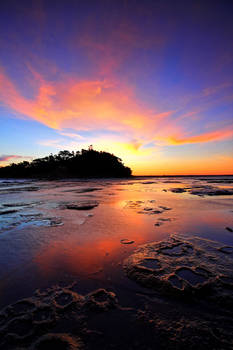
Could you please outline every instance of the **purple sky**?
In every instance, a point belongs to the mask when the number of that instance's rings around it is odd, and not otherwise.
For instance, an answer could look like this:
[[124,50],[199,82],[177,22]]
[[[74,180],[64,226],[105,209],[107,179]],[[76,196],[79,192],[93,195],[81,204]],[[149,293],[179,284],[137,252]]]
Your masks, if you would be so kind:
[[227,0],[217,1],[168,1],[96,1],[15,1],[7,0],[0,3],[0,124],[0,165],[55,153],[63,149],[78,150],[92,144],[95,149],[109,151],[121,157],[125,163],[133,169],[134,174],[233,174],[233,20],[233,2]]

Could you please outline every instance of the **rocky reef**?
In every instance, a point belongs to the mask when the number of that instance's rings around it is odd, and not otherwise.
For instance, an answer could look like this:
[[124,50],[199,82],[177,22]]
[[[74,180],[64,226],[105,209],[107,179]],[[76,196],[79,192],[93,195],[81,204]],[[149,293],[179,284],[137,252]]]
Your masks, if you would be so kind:
[[182,187],[170,188],[170,191],[174,193],[182,193],[187,192],[193,195],[204,196],[226,196],[233,195],[233,188],[222,188],[210,185],[194,185],[191,187]]
[[124,262],[124,268],[129,278],[144,286],[155,290],[164,295],[190,300],[190,298],[199,301],[206,301],[221,305],[228,310],[233,308],[233,273],[232,269],[233,263],[233,247],[229,246],[224,246],[217,242],[211,241],[196,237],[187,239],[175,236],[171,236],[169,240],[147,244],[142,246]]
[[[37,290],[32,297],[23,299],[4,308],[0,313],[0,348],[6,350],[27,349],[31,350],[64,349],[73,350],[120,349],[143,350],[152,349],[156,344],[156,349],[196,349],[224,349],[228,350],[232,349],[233,344],[231,335],[233,330],[230,313],[212,313],[208,310],[203,313],[203,304],[201,312],[196,305],[190,305],[183,303],[174,303],[171,299],[165,300],[151,294],[143,292],[137,292],[138,301],[136,307],[123,307],[119,302],[115,292],[101,288],[83,295],[78,292],[78,282],[65,286],[54,286],[43,291]],[[151,270],[155,267],[148,259],[146,268]],[[186,252],[190,246],[182,246]],[[205,276],[203,272],[198,270],[198,274]],[[135,294],[130,297],[135,298]]]

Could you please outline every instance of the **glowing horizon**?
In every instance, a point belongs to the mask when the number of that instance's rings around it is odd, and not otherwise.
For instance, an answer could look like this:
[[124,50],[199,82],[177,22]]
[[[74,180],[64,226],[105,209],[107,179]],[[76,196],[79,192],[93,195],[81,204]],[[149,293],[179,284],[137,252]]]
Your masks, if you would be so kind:
[[5,34],[0,40],[2,51],[0,59],[0,119],[1,123],[0,166],[19,161],[41,157],[66,149],[75,151],[93,145],[95,149],[113,153],[123,160],[124,164],[132,168],[134,175],[222,175],[233,174],[233,56],[232,39],[233,27],[230,14],[233,5],[214,1],[198,2],[175,2],[148,1],[146,5],[139,1],[126,2],[120,1],[108,3],[104,1],[79,3],[61,1],[55,7],[45,1],[35,3],[29,8],[26,1],[19,2],[13,1],[7,4],[1,4],[1,32]]

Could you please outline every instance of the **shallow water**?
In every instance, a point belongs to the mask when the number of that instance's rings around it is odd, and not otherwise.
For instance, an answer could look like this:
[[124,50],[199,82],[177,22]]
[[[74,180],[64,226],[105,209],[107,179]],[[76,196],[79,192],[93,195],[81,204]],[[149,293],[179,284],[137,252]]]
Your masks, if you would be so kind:
[[200,283],[202,283],[206,281],[206,278],[199,274],[195,273],[189,269],[181,268],[177,273],[177,275],[181,277],[183,279],[187,281],[192,285],[194,286]]
[[[79,280],[80,291],[86,292],[96,287],[134,288],[134,284],[125,277],[122,267],[122,261],[130,255],[137,246],[145,243],[159,241],[175,233],[190,236],[198,236],[220,242],[227,246],[233,245],[233,233],[225,229],[233,226],[233,196],[197,196],[188,192],[178,193],[171,192],[170,188],[192,188],[192,186],[211,186],[228,189],[233,189],[233,176],[211,178],[138,178],[119,180],[112,179],[79,181],[56,181],[0,180],[0,276],[1,280],[0,299],[0,307],[21,298],[28,296],[37,288],[46,288],[51,285],[65,281]],[[179,247],[175,247],[173,253],[179,252]],[[83,207],[82,211],[74,206]],[[126,241],[130,244],[121,244]]]

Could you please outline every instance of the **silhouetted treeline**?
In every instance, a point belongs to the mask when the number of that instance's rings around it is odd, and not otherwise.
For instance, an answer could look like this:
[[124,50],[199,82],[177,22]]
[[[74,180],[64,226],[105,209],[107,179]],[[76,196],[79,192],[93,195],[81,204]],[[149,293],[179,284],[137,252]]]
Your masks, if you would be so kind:
[[91,145],[88,150],[82,149],[81,152],[70,152],[66,150],[60,152],[56,155],[51,154],[47,157],[35,159],[31,162],[25,161],[16,164],[14,163],[8,166],[0,168],[0,177],[5,178],[47,178],[86,177],[127,177],[131,176],[131,170],[129,167],[125,167],[121,159],[107,152],[93,150]]

